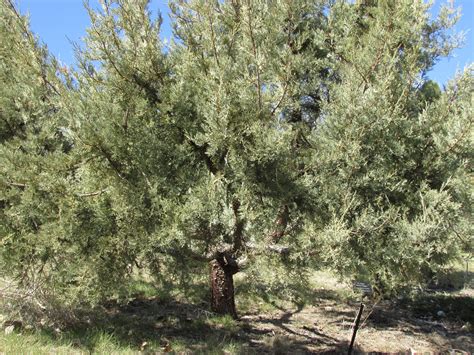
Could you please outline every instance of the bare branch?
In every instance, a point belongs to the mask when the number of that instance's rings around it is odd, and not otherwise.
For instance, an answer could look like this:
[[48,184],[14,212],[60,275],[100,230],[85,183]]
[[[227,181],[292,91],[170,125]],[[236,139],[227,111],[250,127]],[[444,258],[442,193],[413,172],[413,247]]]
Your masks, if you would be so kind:
[[29,186],[28,185],[23,183],[22,183],[11,182],[7,183],[7,185],[20,188],[20,189],[24,189]]

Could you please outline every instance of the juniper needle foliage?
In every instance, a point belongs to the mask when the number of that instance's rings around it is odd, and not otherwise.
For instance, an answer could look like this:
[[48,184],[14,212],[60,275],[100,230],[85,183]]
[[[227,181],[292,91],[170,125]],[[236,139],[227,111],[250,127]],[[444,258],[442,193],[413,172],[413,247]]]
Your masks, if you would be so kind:
[[[70,303],[98,300],[119,295],[139,269],[157,280],[190,283],[195,273],[207,273],[208,262],[217,262],[229,275],[246,267],[250,282],[260,279],[259,270],[282,267],[276,277],[289,288],[309,268],[330,267],[347,278],[366,278],[384,293],[396,292],[408,286],[428,281],[436,270],[472,249],[472,129],[473,67],[467,67],[442,90],[426,76],[435,63],[460,45],[460,38],[450,30],[459,17],[456,10],[444,7],[437,18],[429,19],[429,5],[420,0],[387,1],[265,0],[170,0],[173,36],[166,44],[160,40],[161,17],[152,16],[147,0],[102,0],[99,8],[87,8],[92,21],[83,44],[76,46],[77,60],[73,69],[61,66],[28,28],[28,23],[8,0],[0,1],[0,222],[2,276],[17,282],[29,297],[61,299]],[[230,282],[224,291],[234,293]]]

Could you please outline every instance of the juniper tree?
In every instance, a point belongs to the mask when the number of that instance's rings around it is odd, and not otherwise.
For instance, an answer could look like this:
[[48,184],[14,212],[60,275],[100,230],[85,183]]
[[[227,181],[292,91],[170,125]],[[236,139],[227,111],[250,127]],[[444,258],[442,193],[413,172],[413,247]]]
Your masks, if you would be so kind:
[[[465,72],[442,93],[425,75],[438,58],[458,45],[447,33],[457,17],[445,11],[434,21],[428,20],[428,7],[421,1],[380,2],[231,0],[227,1],[179,0],[170,2],[175,36],[166,48],[159,39],[160,17],[154,18],[148,8],[148,1],[103,0],[99,10],[89,9],[91,24],[83,47],[77,47],[77,70],[58,75],[58,65],[30,35],[21,17],[2,1],[2,15],[10,25],[1,27],[2,63],[0,75],[11,84],[1,88],[2,112],[2,213],[2,263],[21,276],[25,269],[45,282],[43,289],[68,297],[68,302],[116,296],[138,268],[144,268],[158,279],[169,276],[189,282],[196,270],[209,268],[213,310],[236,316],[232,278],[246,259],[247,273],[258,279],[261,268],[271,269],[277,278],[301,280],[307,266],[316,267],[322,262],[349,277],[362,274],[391,291],[416,280],[419,269],[430,270],[454,258],[463,244],[468,244],[469,199],[472,189],[469,160],[472,149],[472,69]],[[16,98],[23,86],[28,93],[27,101]],[[21,43],[10,51],[6,40]]]
[[274,245],[290,234],[293,253],[290,259],[297,263],[302,242],[299,238],[299,220],[311,207],[310,198],[307,194],[301,157],[306,147],[305,137],[315,120],[311,111],[305,111],[304,103],[318,105],[319,98],[310,99],[309,94],[318,92],[322,84],[321,74],[327,67],[326,58],[322,55],[325,3],[312,1],[232,1],[226,2],[179,1],[171,3],[178,43],[172,47],[177,78],[173,93],[176,120],[181,125],[187,146],[194,158],[193,164],[198,174],[193,187],[183,199],[183,207],[177,226],[184,238],[195,235],[190,241],[195,248],[212,256],[213,307],[217,310],[235,315],[231,274],[239,269],[237,257],[248,257],[254,263],[270,252],[286,250]]
[[436,84],[427,80],[426,74],[441,57],[449,54],[459,43],[459,38],[450,36],[448,30],[458,18],[457,12],[445,7],[434,21],[429,20],[428,5],[421,1],[335,3],[330,12],[327,39],[332,55],[338,59],[337,71],[338,80],[329,87],[331,99],[323,108],[324,123],[312,138],[319,151],[312,163],[315,184],[314,188],[318,191],[326,227],[317,233],[322,257],[330,266],[344,274],[369,278],[382,292],[390,292],[403,286],[426,280],[426,276],[452,260],[462,248],[469,248],[470,230],[464,228],[472,211],[470,197],[472,193],[472,109],[473,77],[472,66],[467,68],[441,92]]
[[84,48],[77,47],[78,69],[74,75],[76,82],[75,89],[70,91],[70,101],[74,103],[75,113],[71,121],[71,130],[78,158],[82,163],[75,173],[75,188],[80,198],[71,227],[73,242],[78,245],[81,255],[77,260],[76,277],[83,279],[82,287],[87,283],[86,294],[94,294],[102,298],[116,296],[118,291],[125,288],[133,270],[143,263],[158,275],[160,271],[150,238],[161,228],[162,200],[179,193],[188,173],[173,166],[179,166],[185,158],[176,143],[179,138],[178,132],[165,120],[162,111],[166,111],[165,89],[170,81],[169,67],[159,39],[160,19],[152,20],[146,1],[103,1],[99,10],[88,8],[91,20]]
[[61,228],[58,222],[58,203],[68,183],[56,172],[66,167],[68,163],[67,153],[71,148],[70,142],[64,129],[64,120],[60,115],[62,108],[61,95],[65,88],[59,77],[60,66],[48,53],[46,49],[29,30],[27,20],[19,15],[11,2],[3,0],[0,4],[0,170],[0,205],[1,275],[15,278],[25,285],[34,287],[39,286],[37,280],[46,273],[45,264],[55,258],[58,248],[49,237],[50,233]]
[[[126,265],[144,262],[159,274],[160,267],[175,273],[187,273],[197,264],[211,262],[213,285],[213,306],[216,311],[236,315],[233,299],[232,274],[238,270],[237,257],[268,251],[265,245],[277,242],[289,229],[290,212],[295,223],[298,219],[297,205],[309,204],[304,188],[298,152],[305,143],[303,131],[308,130],[313,119],[310,112],[304,113],[300,101],[305,90],[314,82],[311,93],[319,91],[319,72],[325,68],[324,59],[317,53],[319,43],[308,43],[313,32],[304,34],[305,27],[319,32],[323,19],[323,4],[305,1],[270,4],[264,1],[243,3],[180,2],[172,3],[177,41],[164,53],[158,38],[159,20],[151,22],[146,1],[136,2],[104,2],[101,12],[90,11],[92,22],[84,48],[81,52],[77,94],[81,103],[74,136],[87,163],[83,166],[79,184],[99,193],[91,197],[94,202],[83,202],[88,211],[80,229],[89,236],[99,234],[98,227],[109,235],[103,237],[106,244],[92,244],[88,250],[110,260],[104,253],[113,245],[113,265],[96,265],[98,270],[126,270]],[[295,236],[293,249],[297,250],[298,240]],[[104,215],[104,219],[96,220],[96,214]],[[298,229],[294,222],[292,233]]]

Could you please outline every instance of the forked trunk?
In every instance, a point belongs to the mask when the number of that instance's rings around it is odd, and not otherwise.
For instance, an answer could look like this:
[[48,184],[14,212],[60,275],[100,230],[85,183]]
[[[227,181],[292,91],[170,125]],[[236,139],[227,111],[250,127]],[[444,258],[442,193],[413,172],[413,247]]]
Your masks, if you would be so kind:
[[219,314],[230,315],[235,319],[237,315],[235,304],[234,294],[233,275],[239,271],[239,270],[236,260],[228,253],[220,253],[217,257],[210,262],[211,299],[211,310]]

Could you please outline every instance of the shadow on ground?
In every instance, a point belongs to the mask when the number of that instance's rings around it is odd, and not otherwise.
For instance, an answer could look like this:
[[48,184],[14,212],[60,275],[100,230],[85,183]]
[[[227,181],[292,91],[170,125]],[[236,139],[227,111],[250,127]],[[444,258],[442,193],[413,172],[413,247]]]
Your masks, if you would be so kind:
[[[163,352],[216,354],[229,353],[254,354],[259,353],[273,354],[342,353],[347,352],[351,326],[357,311],[359,303],[353,299],[341,300],[337,293],[330,290],[314,290],[306,292],[302,290],[300,298],[295,302],[286,304],[274,302],[272,297],[262,293],[261,299],[272,307],[265,311],[259,306],[243,311],[239,320],[218,316],[208,311],[209,306],[206,302],[186,303],[168,298],[137,296],[126,304],[109,301],[91,311],[86,311],[77,318],[84,321],[68,325],[59,331],[45,331],[50,340],[71,345],[80,350],[90,352],[100,352],[100,343],[105,337],[116,344],[119,349],[141,350],[146,353],[159,353]],[[386,334],[391,332],[407,339],[424,339],[428,347],[435,349],[455,347],[457,341],[473,331],[462,331],[463,324],[472,324],[474,315],[474,297],[460,294],[435,292],[421,294],[417,297],[396,302],[383,301],[374,304],[366,300],[367,306],[362,318],[361,335],[355,350],[361,352],[384,351],[383,344]],[[377,337],[380,343],[364,342],[364,338]],[[432,336],[438,336],[445,340],[444,345],[437,344]],[[408,350],[398,347],[398,351]]]
[[199,306],[173,301],[162,302],[157,298],[137,298],[126,304],[121,304],[111,301],[104,304],[99,308],[80,318],[88,320],[82,323],[71,325],[59,332],[51,331],[46,333],[54,342],[70,344],[80,350],[91,352],[98,351],[98,344],[104,336],[110,337],[120,348],[127,348],[152,353],[160,352],[197,353],[235,353],[250,354],[254,353],[283,354],[301,354],[314,353],[316,348],[320,349],[319,353],[346,352],[348,344],[322,332],[316,327],[311,325],[299,327],[294,325],[292,318],[303,310],[302,304],[292,311],[283,310],[277,314],[262,316],[242,316],[240,320],[235,321],[227,317],[220,317],[205,310],[206,304]]

